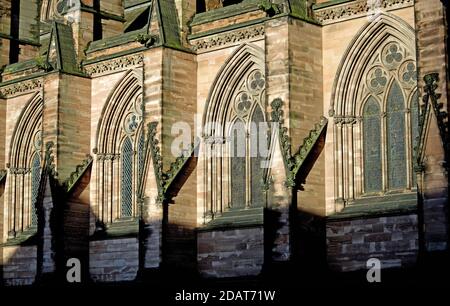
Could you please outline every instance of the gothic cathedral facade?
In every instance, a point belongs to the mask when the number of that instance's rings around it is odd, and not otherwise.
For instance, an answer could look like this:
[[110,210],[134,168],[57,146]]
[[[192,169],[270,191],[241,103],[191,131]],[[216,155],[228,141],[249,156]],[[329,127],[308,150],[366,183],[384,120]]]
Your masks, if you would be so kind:
[[133,281],[157,271],[176,269],[205,278],[258,277],[268,271],[299,271],[318,268],[342,273],[365,269],[368,258],[378,258],[384,268],[406,269],[420,265],[423,260],[448,251],[448,76],[447,35],[448,1],[435,0],[99,0],[0,0],[0,261],[2,282],[6,285],[32,285],[64,274],[68,258],[80,259],[84,278],[98,283]]

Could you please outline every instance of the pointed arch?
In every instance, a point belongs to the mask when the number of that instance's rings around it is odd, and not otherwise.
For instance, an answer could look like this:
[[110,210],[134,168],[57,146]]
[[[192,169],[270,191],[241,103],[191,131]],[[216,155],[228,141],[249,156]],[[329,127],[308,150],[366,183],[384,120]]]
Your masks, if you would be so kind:
[[[338,68],[333,86],[329,114],[334,117],[334,137],[335,163],[334,171],[335,179],[335,201],[342,207],[366,196],[379,196],[391,192],[410,193],[412,186],[412,164],[410,156],[410,130],[407,98],[417,87],[415,36],[413,28],[400,18],[388,13],[380,13],[377,17],[362,27],[349,45]],[[374,109],[377,104],[377,115],[370,115],[369,106]],[[370,124],[376,128],[369,128]]]
[[[230,103],[243,77],[251,70],[256,69],[264,72],[264,51],[260,48],[251,44],[243,44],[233,53],[220,70],[212,86],[205,106],[205,110],[203,118],[203,126],[208,129],[204,133],[211,136],[214,129],[216,137],[223,137],[225,132],[225,128],[223,125],[221,129],[217,129],[216,123],[225,123],[232,103]],[[209,123],[214,123],[214,125],[208,124]]]
[[127,73],[118,83],[113,91],[108,98],[101,115],[96,135],[96,141],[98,152],[105,153],[113,153],[118,152],[121,139],[121,129],[123,129],[125,117],[132,112],[142,115],[142,104],[137,103],[133,106],[133,102],[140,98],[142,103],[142,75],[133,69]]
[[252,120],[256,120],[258,124],[266,120],[265,111],[266,107],[265,88],[266,83],[265,76],[264,51],[260,48],[252,44],[243,44],[235,50],[219,71],[210,91],[205,107],[203,118],[203,122],[205,142],[205,163],[202,170],[205,194],[203,207],[205,219],[211,217],[219,216],[229,208],[240,210],[252,207],[263,207],[265,203],[265,197],[259,185],[263,185],[259,176],[260,169],[256,169],[260,161],[259,157],[252,158],[251,150],[260,151],[254,146],[259,146],[259,140],[255,142],[249,139],[252,133]]
[[415,53],[415,33],[413,28],[402,19],[394,15],[387,13],[380,13],[376,18],[361,28],[349,45],[342,59],[337,71],[332,91],[332,95],[330,109],[330,114],[337,117],[351,116],[355,116],[357,107],[356,102],[361,94],[360,89],[357,85],[362,79],[368,64],[381,45],[389,39],[394,38],[407,48],[411,53]]
[[36,226],[35,202],[38,195],[40,179],[40,164],[42,145],[41,132],[42,134],[42,124],[43,102],[41,93],[36,93],[25,106],[18,119],[12,135],[10,146],[8,183],[7,201],[8,213],[8,234],[9,238],[14,238],[17,234],[26,230],[31,226]]
[[143,134],[143,120],[144,109],[142,97],[142,76],[139,70],[131,70],[124,75],[109,96],[101,114],[96,136],[96,149],[97,159],[94,166],[98,177],[96,181],[97,193],[95,204],[99,220],[105,223],[113,223],[117,219],[135,217],[137,212],[137,192],[140,173],[140,164],[143,164],[141,138]]
[[40,93],[36,93],[30,100],[25,107],[20,115],[13,132],[10,145],[10,151],[9,162],[11,168],[28,168],[31,160],[32,154],[35,149],[34,142],[35,138],[38,137],[37,133],[42,130],[43,99]]

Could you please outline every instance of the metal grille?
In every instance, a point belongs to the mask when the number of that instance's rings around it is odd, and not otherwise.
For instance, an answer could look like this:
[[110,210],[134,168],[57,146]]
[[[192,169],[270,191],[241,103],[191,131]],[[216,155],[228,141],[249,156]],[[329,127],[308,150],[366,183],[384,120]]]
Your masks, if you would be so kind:
[[40,180],[40,159],[39,154],[36,153],[33,157],[32,161],[31,180],[31,192],[32,196],[31,201],[31,225],[36,225],[37,223],[37,203],[39,190]]
[[132,209],[133,187],[133,155],[132,144],[131,139],[127,137],[124,142],[122,148],[122,163],[121,186],[121,217],[128,217],[132,216]]
[[405,134],[405,123],[404,98],[400,87],[397,82],[394,82],[388,95],[387,108],[387,149],[388,187],[390,190],[395,189],[401,189],[406,187],[406,161]]
[[382,169],[381,167],[382,163],[381,150],[381,127],[380,108],[378,103],[372,96],[365,105],[363,116],[363,129],[364,169],[364,182],[365,192],[374,192],[381,191],[382,187]]

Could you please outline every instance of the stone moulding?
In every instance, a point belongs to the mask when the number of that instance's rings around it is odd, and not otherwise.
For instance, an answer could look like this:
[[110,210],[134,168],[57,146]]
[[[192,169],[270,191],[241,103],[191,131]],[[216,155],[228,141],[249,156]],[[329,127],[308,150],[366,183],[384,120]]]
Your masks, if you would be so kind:
[[335,23],[351,19],[360,17],[365,15],[370,16],[374,15],[382,11],[387,11],[407,7],[414,5],[414,0],[388,0],[380,1],[381,5],[377,5],[378,1],[359,0],[348,3],[322,8],[319,7],[314,9],[314,18],[323,25]]
[[423,103],[421,107],[422,109],[419,119],[419,134],[418,145],[415,149],[417,158],[415,168],[415,172],[422,172],[425,170],[424,159],[426,137],[428,133],[429,124],[431,112],[434,112],[439,130],[446,158],[445,166],[447,170],[448,168],[449,149],[448,122],[446,119],[449,115],[443,109],[443,104],[439,102],[441,94],[435,92],[438,87],[439,77],[439,73],[432,73],[424,76],[424,80],[425,84],[424,89]]
[[143,54],[132,54],[124,56],[103,61],[98,63],[85,65],[84,69],[85,73],[90,76],[95,76],[114,72],[128,69],[132,67],[143,66],[143,58],[144,60]]
[[158,193],[157,202],[161,203],[169,201],[171,196],[169,193],[170,188],[190,158],[193,156],[199,145],[200,141],[197,140],[186,153],[185,151],[181,156],[177,157],[175,161],[171,163],[169,170],[166,172],[163,171],[163,167],[161,154],[161,150],[159,146],[159,140],[156,138],[158,122],[153,122],[148,124],[148,133],[145,148],[150,150],[152,160],[158,187]]
[[67,193],[71,191],[78,181],[89,167],[92,164],[93,160],[92,156],[88,155],[87,156],[87,157],[80,165],[76,166],[76,170],[70,174],[69,178],[62,184],[64,188]]
[[314,129],[311,130],[308,136],[303,140],[303,144],[299,147],[298,151],[293,155],[292,154],[290,137],[288,135],[288,129],[283,124],[283,113],[282,109],[283,101],[279,98],[272,101],[271,105],[272,107],[272,122],[277,122],[279,126],[279,139],[286,170],[287,179],[286,182],[286,186],[291,188],[298,187],[297,176],[305,161],[310,154],[324,132],[328,124],[328,119],[322,116],[320,122],[315,125]]
[[41,89],[43,85],[42,80],[40,79],[33,79],[31,80],[27,80],[18,82],[18,81],[12,84],[3,86],[0,84],[0,96],[9,98],[30,92],[36,91]]
[[195,51],[200,52],[204,52],[217,49],[222,48],[226,46],[238,43],[242,41],[254,39],[262,37],[265,35],[265,30],[264,25],[260,25],[252,27],[241,29],[234,31],[222,33],[211,36],[205,38],[197,39],[192,39],[191,42]]

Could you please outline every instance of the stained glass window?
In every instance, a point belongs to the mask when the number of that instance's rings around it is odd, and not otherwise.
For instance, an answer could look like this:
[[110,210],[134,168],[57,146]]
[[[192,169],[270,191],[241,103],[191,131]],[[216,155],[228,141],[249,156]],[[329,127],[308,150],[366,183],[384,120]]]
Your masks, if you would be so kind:
[[31,175],[31,185],[32,183],[31,192],[32,196],[31,201],[31,225],[37,225],[37,215],[36,206],[38,198],[40,181],[40,158],[39,154],[35,153],[32,160]]
[[139,179],[143,178],[142,177],[143,170],[144,166],[144,147],[145,143],[144,134],[142,133],[139,138],[138,147],[138,163],[139,175]]
[[231,205],[233,209],[240,209],[245,208],[246,200],[246,164],[245,125],[241,120],[237,120],[234,124],[231,131],[232,139],[232,145],[231,166]]
[[[411,140],[412,148],[411,146],[412,157],[413,159],[412,164],[415,165],[417,159],[416,152],[415,148],[416,148],[418,144],[419,130],[419,99],[417,91],[416,91],[413,96],[411,103],[411,120]],[[412,174],[413,183],[413,187],[415,187],[416,183],[416,176],[414,172],[414,170]]]
[[387,137],[387,158],[388,180],[388,190],[398,189],[406,188],[406,173],[407,175],[406,167],[407,165],[405,139],[405,114],[404,97],[401,89],[396,80],[392,85],[388,95],[387,104],[387,112],[386,123],[387,129],[386,133]]
[[363,129],[364,139],[363,143],[364,155],[364,172],[365,192],[377,192],[382,190],[382,165],[381,142],[381,125],[380,108],[379,104],[375,98],[371,97],[365,104],[363,115]]
[[261,141],[261,137],[265,136],[260,134],[265,133],[261,125],[259,124],[264,122],[264,116],[259,106],[254,111],[252,118],[251,133],[251,159],[251,201],[252,207],[263,206],[264,196],[262,185],[263,171],[262,165],[263,159],[262,153],[264,153],[264,149],[266,149],[261,146],[265,145],[265,142]]
[[131,139],[127,137],[124,142],[122,146],[122,151],[121,155],[122,159],[122,164],[121,187],[121,217],[132,217],[132,209],[133,187],[133,151]]

